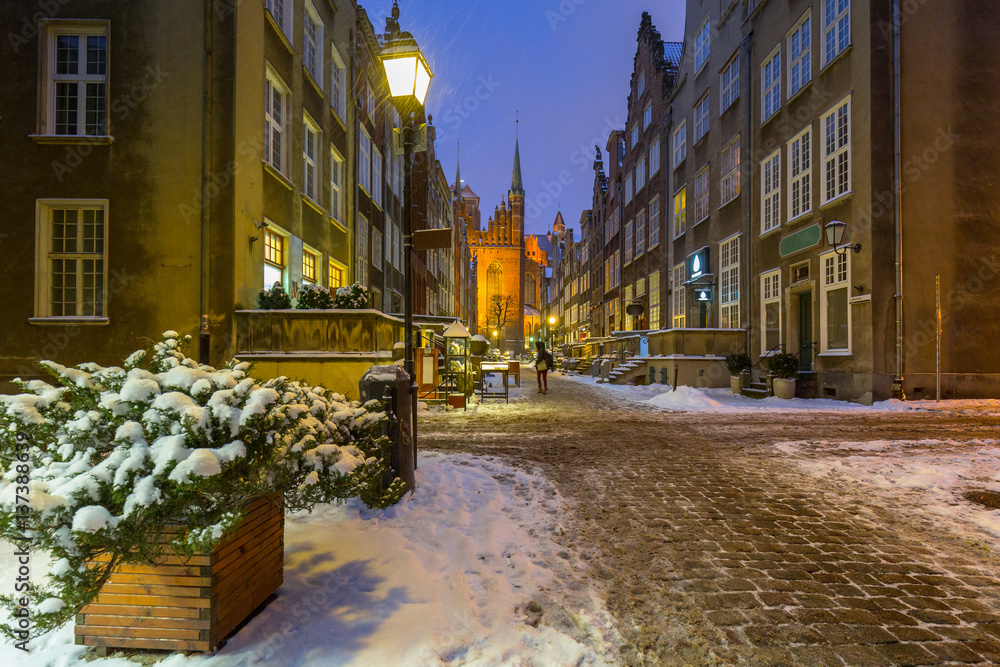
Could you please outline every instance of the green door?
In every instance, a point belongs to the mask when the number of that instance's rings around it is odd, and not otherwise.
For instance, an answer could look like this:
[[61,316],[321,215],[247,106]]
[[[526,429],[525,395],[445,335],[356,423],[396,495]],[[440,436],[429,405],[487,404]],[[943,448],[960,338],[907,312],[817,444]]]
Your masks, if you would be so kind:
[[814,342],[812,338],[813,334],[812,313],[812,295],[809,291],[799,295],[799,305],[798,320],[800,348],[799,352],[800,362],[800,370],[804,372],[811,372],[813,367]]

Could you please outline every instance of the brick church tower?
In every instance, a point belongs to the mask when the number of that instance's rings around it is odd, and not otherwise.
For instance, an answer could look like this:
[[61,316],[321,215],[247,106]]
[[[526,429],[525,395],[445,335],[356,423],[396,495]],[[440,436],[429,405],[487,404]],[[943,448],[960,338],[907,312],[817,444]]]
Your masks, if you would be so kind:
[[525,193],[523,188],[519,152],[519,143],[516,138],[511,187],[506,200],[496,207],[484,231],[469,226],[468,239],[471,252],[476,261],[478,284],[478,320],[480,333],[493,343],[493,332],[497,331],[496,342],[502,351],[520,354],[525,351],[524,316],[525,305],[524,282],[526,264],[524,226]]

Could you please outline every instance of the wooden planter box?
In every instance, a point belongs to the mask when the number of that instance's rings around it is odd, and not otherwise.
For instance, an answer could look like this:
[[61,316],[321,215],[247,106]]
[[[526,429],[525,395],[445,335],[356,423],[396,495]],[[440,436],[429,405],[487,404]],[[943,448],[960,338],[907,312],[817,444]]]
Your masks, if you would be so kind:
[[75,644],[96,647],[146,649],[173,651],[213,651],[282,585],[284,546],[283,542],[284,512],[278,496],[267,499],[259,499],[251,504],[244,521],[234,534],[220,542],[212,552],[185,559],[166,555],[156,565],[142,566],[126,565],[113,574],[94,603],[82,609],[76,620]]

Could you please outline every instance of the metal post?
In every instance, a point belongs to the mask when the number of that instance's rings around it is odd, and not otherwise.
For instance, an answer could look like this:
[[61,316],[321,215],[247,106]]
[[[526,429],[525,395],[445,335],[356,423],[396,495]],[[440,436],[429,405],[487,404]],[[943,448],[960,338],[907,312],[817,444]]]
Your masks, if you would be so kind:
[[942,325],[940,275],[936,274],[936,279],[936,400],[941,401],[941,347]]
[[411,226],[412,188],[411,179],[413,135],[413,119],[410,111],[405,111],[405,124],[403,128],[404,160],[404,199],[402,229],[404,240],[404,343],[405,347],[404,368],[410,377],[410,390],[412,407],[411,414],[412,425],[411,432],[415,468],[417,460],[417,386],[414,368],[413,339],[413,303],[411,269],[413,246],[413,236]]

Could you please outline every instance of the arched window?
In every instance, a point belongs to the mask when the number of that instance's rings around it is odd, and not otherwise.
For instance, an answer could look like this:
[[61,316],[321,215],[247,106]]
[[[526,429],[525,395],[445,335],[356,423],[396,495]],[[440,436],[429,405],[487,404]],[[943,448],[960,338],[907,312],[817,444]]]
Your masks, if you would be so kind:
[[524,297],[526,305],[535,306],[537,299],[537,294],[536,281],[533,274],[528,273],[525,277]]
[[502,269],[499,262],[495,261],[489,265],[487,272],[486,281],[487,303],[491,301],[494,296],[502,295]]

